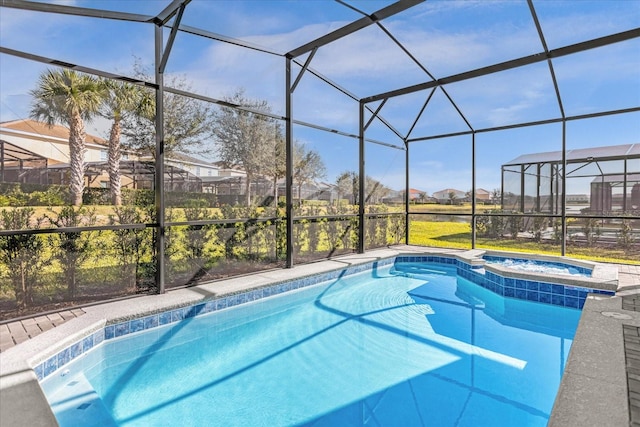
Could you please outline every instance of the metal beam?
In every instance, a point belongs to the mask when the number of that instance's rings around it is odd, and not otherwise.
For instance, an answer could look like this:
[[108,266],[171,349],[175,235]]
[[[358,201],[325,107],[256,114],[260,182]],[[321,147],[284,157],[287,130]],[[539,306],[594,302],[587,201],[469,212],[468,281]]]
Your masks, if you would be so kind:
[[[163,91],[192,98],[222,106],[236,109],[278,120],[286,120],[285,116],[265,112],[245,107],[222,100],[199,94],[165,86]],[[292,119],[292,123],[298,125],[332,133],[351,138],[357,139],[358,135],[314,124],[299,120]],[[405,148],[373,139],[367,138],[366,141],[372,143],[402,150]],[[155,87],[155,85],[148,83],[149,86]]]
[[581,52],[640,37],[640,27],[627,31],[551,50],[547,53],[543,52],[511,60],[432,81],[422,83],[391,91],[364,98],[362,100],[366,103],[380,100],[386,98],[399,96],[444,85],[462,81],[532,64],[547,60]]
[[405,183],[404,206],[405,232],[405,244],[408,245],[410,244],[410,202],[409,198],[410,184],[410,160],[409,145],[405,143],[406,148],[405,157]]
[[290,58],[295,58],[304,54],[316,48],[321,47],[346,36],[356,32],[373,24],[380,20],[387,18],[421,3],[426,0],[401,0],[371,14],[346,25],[332,32],[318,38],[287,53],[286,56]]
[[[544,50],[547,55],[549,52],[548,46],[545,39],[544,34],[535,10],[532,0],[527,0],[528,5],[541,42]],[[548,66],[554,87],[558,104],[562,118],[566,117],[565,116],[565,112],[563,106],[562,99],[557,81],[554,70],[553,63],[551,59],[547,59]]]
[[6,54],[17,57],[46,64],[75,70],[81,72],[106,78],[118,80],[134,84],[146,86],[152,88],[157,88],[156,84],[133,78],[87,67],[81,66],[74,64],[56,60],[51,58],[32,54],[0,46],[0,53]]
[[286,268],[293,267],[294,258],[293,255],[294,248],[293,239],[294,239],[293,232],[294,227],[293,214],[294,214],[293,207],[293,148],[292,109],[291,74],[291,58],[285,58],[285,98],[286,102],[285,133],[286,154],[285,159],[286,163],[285,182],[285,188],[286,244]]
[[0,0],[0,7],[6,7],[24,10],[62,14],[69,15],[108,19],[121,20],[135,22],[152,22],[154,18],[153,16],[144,15],[112,11],[89,8],[85,8],[48,3],[20,0]]
[[165,205],[164,182],[164,142],[164,76],[160,69],[159,64],[162,58],[163,44],[163,30],[162,26],[155,26],[155,81],[158,86],[155,98],[156,103],[155,120],[155,167],[154,186],[156,221],[157,222],[155,247],[156,251],[156,284],[158,288],[158,293],[165,293]]
[[[317,71],[311,67],[307,67],[307,71],[321,80],[334,88],[355,101],[359,101],[359,97],[339,85]],[[293,63],[301,67],[305,65],[298,61],[299,60],[292,59]]]
[[[360,100],[357,96],[339,85],[317,71],[310,67],[307,67],[307,71],[313,75],[334,88],[350,98],[355,101],[359,102]],[[383,116],[378,116],[379,120],[401,139],[405,139],[404,138],[397,129],[395,129]],[[292,62],[302,67],[303,64],[293,58]],[[373,113],[373,109],[368,106],[364,106],[369,112]]]
[[475,138],[476,134],[472,132],[472,138],[471,142],[472,148],[472,166],[471,164],[472,180],[471,192],[472,204],[471,233],[471,248],[476,250],[476,241],[477,235],[476,231],[477,221],[476,189],[476,142]]
[[[174,23],[173,27],[171,29],[170,34],[163,52],[161,60],[159,66],[160,73],[164,73],[169,56],[171,52],[172,48],[179,26],[181,20],[185,9],[186,2],[191,1],[189,0],[185,0],[187,1],[179,6],[179,8]],[[157,24],[160,26],[162,24]]]
[[[482,133],[519,128],[549,124],[558,123],[562,122],[564,120],[569,121],[586,119],[621,114],[631,113],[640,111],[640,106],[638,107],[634,107],[622,109],[591,113],[573,116],[569,116],[565,118],[556,118],[515,124],[488,128],[479,129],[475,130],[476,133]],[[407,140],[408,143],[415,142],[439,139],[472,134],[474,131],[463,131],[446,134],[442,134],[425,137],[414,138]]]
[[[192,0],[173,0],[167,7],[155,17],[154,22],[155,24],[163,26],[177,13],[181,14],[180,10],[184,11],[184,7]],[[179,25],[179,19],[175,22]]]
[[435,92],[436,88],[433,88],[427,98],[421,109],[417,115],[407,134],[405,138],[405,142],[406,142],[420,119],[423,113]]
[[301,79],[305,72],[308,68],[313,58],[317,51],[317,48],[314,48],[309,55],[302,68],[291,87],[291,92],[294,92]]
[[365,151],[364,132],[365,134],[364,123],[364,103],[360,102],[359,105],[359,170],[358,175],[359,179],[358,200],[358,216],[359,220],[358,225],[358,245],[357,252],[361,254],[365,252],[365,188],[366,184]]
[[376,112],[373,112],[370,118],[364,126],[364,130],[365,130],[370,126],[373,121],[377,116],[379,112],[383,107],[387,100],[386,99],[382,101],[375,111]]
[[204,37],[210,39],[234,45],[272,55],[280,56],[284,56],[283,54],[258,45],[212,32],[198,28],[185,25],[180,25],[179,30],[190,34]]
[[447,98],[451,104],[465,123],[470,130],[473,131],[473,127],[472,126],[467,119],[460,109],[450,96],[444,87],[440,86],[442,87],[439,88]]

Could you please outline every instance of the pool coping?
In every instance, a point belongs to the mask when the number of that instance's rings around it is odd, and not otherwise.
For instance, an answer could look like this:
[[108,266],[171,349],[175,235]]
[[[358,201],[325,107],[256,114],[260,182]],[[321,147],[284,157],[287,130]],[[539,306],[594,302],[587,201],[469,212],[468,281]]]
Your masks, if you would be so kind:
[[[392,248],[374,250],[363,254],[354,254],[315,263],[302,265],[289,269],[260,272],[254,274],[172,291],[162,295],[144,296],[128,300],[112,302],[85,308],[86,314],[38,336],[0,354],[0,364],[2,371],[0,378],[0,399],[13,411],[1,411],[0,424],[38,426],[58,425],[38,382],[38,377],[33,369],[71,345],[105,330],[107,326],[153,314],[191,306],[224,297],[259,289],[296,279],[301,279],[400,256],[438,255],[463,261],[473,267],[481,264],[478,258],[487,251],[479,250],[468,251],[407,246],[396,246]],[[516,278],[531,278],[530,273],[506,272]],[[600,280],[605,289],[610,289],[613,279]],[[589,297],[585,304],[585,308],[591,305]],[[557,411],[564,414],[562,404]],[[612,298],[599,296],[600,301]],[[514,254],[521,259],[523,254]],[[590,282],[589,287],[594,287],[594,283]],[[552,257],[555,262],[559,257]]]

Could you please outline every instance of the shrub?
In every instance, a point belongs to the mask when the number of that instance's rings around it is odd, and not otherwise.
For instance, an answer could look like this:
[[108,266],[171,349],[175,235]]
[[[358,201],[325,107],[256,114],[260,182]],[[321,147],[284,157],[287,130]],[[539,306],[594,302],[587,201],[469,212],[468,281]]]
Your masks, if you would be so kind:
[[[82,263],[84,262],[93,254],[95,237],[94,232],[84,231],[85,232],[65,231],[48,236],[47,240],[52,252],[52,256],[59,261],[67,288],[67,298],[72,299],[76,296],[78,285],[78,271]],[[65,206],[58,212],[51,210],[51,215],[46,215],[46,217],[51,224],[59,228],[74,227],[85,227],[95,225],[96,221],[95,210],[89,209],[82,207],[76,208],[72,206]]]
[[[8,275],[12,285],[18,308],[23,309],[33,304],[34,288],[39,285],[39,275],[46,262],[43,251],[44,247],[43,239],[38,234],[14,234],[0,236],[0,261],[6,266]],[[0,228],[6,230],[13,230],[38,229],[42,219],[33,219],[34,210],[29,208],[5,210],[0,211]]]

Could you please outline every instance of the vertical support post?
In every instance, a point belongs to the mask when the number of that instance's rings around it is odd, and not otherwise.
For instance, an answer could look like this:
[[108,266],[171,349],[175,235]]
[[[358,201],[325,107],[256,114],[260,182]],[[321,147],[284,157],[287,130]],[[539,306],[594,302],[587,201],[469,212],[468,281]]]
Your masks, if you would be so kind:
[[623,185],[623,196],[622,205],[623,215],[627,213],[627,188],[628,184],[627,177],[627,172],[628,174],[627,167],[628,160],[626,157],[624,160]]
[[537,163],[536,176],[536,212],[539,213],[541,212],[541,194],[540,190],[541,182],[541,163]]
[[472,205],[472,209],[471,232],[472,232],[471,239],[471,246],[474,250],[476,246],[476,223],[477,219],[476,210],[476,143],[475,138],[476,134],[474,130],[472,133],[472,142],[471,140],[472,148],[472,187],[471,191]]
[[156,134],[155,161],[155,197],[156,219],[157,226],[156,233],[156,284],[158,288],[158,293],[165,293],[165,217],[164,213],[165,209],[164,192],[164,129],[163,125],[164,121],[164,82],[163,73],[160,67],[163,54],[163,29],[161,25],[156,25],[155,30],[155,81],[158,86],[155,99],[156,103],[155,130]]
[[291,79],[291,58],[287,57],[286,60],[285,79],[286,95],[285,131],[286,149],[286,172],[285,187],[286,209],[286,268],[291,268],[293,265],[293,197],[292,189],[293,185],[293,149],[292,126],[292,102]]
[[409,162],[410,159],[409,154],[409,148],[410,144],[405,141],[405,149],[406,147],[405,156],[405,212],[405,244],[410,244],[409,240],[410,232],[409,228],[410,222],[409,210],[410,206],[409,189],[410,189]]
[[0,182],[4,182],[4,178],[5,160],[5,155],[4,148],[5,150],[4,141],[0,141]]
[[520,168],[520,202],[519,211],[524,214],[525,208],[525,183],[526,177],[525,173],[526,171],[524,163]]
[[561,249],[561,256],[566,256],[567,231],[566,204],[566,172],[567,168],[566,149],[566,120],[563,119],[562,124],[562,173],[560,174],[561,184],[561,197],[560,201],[561,207],[562,236]]
[[364,118],[365,104],[360,100],[359,107],[359,197],[358,195],[359,204],[358,215],[359,221],[358,234],[359,232],[358,241],[358,253],[364,253],[365,249],[365,182],[366,184],[365,175],[365,153],[364,130]]
[[554,184],[555,180],[554,176],[555,172],[554,169],[554,165],[553,163],[549,163],[549,168],[550,166],[549,173],[549,182],[550,180],[549,187],[550,203],[549,212],[551,215],[555,214],[556,204],[555,198],[556,196],[554,190]]
[[505,173],[505,169],[504,166],[501,166],[501,178],[500,197],[500,211],[504,210],[504,191],[505,181],[504,177]]

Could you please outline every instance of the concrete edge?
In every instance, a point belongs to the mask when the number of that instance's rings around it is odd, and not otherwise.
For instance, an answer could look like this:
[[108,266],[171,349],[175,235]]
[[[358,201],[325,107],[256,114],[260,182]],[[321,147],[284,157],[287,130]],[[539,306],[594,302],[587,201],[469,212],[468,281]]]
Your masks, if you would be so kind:
[[629,426],[628,394],[625,352],[622,325],[640,326],[640,313],[622,310],[622,298],[618,296],[608,297],[590,294],[585,303],[558,393],[555,400],[548,427],[582,427],[586,425],[601,426]]

